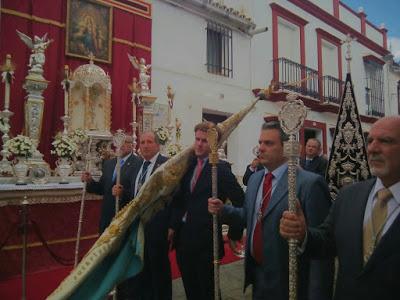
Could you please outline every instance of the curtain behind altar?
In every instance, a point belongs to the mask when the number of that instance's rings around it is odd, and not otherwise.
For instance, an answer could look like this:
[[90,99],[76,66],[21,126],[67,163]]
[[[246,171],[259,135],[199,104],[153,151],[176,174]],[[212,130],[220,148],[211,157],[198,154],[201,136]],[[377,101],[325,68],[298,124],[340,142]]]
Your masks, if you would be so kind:
[[[33,38],[33,35],[42,36],[48,32],[48,38],[54,40],[45,51],[46,59],[43,76],[50,83],[43,94],[45,102],[39,151],[44,154],[46,162],[53,162],[54,158],[50,156],[51,144],[53,138],[57,132],[64,128],[60,118],[64,113],[64,93],[61,86],[64,65],[68,64],[71,70],[75,70],[78,66],[88,63],[88,60],[65,56],[65,45],[67,9],[67,0],[26,0],[22,1],[8,0],[3,0],[1,5],[0,44],[0,60],[3,64],[7,53],[12,54],[12,60],[16,66],[14,82],[11,86],[10,109],[14,114],[11,119],[11,134],[14,136],[21,133],[24,127],[24,107],[26,91],[22,88],[28,69],[30,50],[17,36],[16,29]],[[117,7],[113,7],[112,54],[112,64],[94,62],[110,74],[112,82],[112,107],[111,130],[122,128],[131,131],[130,122],[132,122],[132,108],[130,92],[128,86],[134,76],[138,77],[138,73],[129,62],[127,54],[145,58],[147,63],[151,63],[151,18],[123,10]],[[0,85],[0,109],[4,108],[4,84]],[[134,43],[141,45],[137,48]]]

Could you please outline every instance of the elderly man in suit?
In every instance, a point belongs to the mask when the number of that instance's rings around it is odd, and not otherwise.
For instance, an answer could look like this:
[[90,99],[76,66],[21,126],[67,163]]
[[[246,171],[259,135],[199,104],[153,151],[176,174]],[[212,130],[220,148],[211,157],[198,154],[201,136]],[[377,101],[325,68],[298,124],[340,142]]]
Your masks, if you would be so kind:
[[[209,122],[203,122],[195,126],[194,156],[186,174],[182,178],[179,191],[173,199],[175,220],[174,226],[175,232],[175,244],[178,264],[181,272],[187,300],[195,300],[214,299],[213,258],[213,235],[212,216],[207,212],[208,199],[212,194],[211,166],[208,160],[210,149],[207,138],[207,131],[213,124]],[[218,179],[218,196],[224,201],[228,199],[236,206],[242,206],[244,197],[243,192],[235,177],[231,171],[229,163],[221,160],[217,163]],[[224,253],[221,230],[219,225],[219,242],[220,258]],[[228,234],[240,239],[242,231],[234,232],[231,227]]]
[[400,257],[400,154],[400,116],[392,116],[380,119],[373,124],[369,133],[367,151],[369,165],[372,173],[376,178],[345,187],[340,192],[326,220],[318,228],[308,227],[301,209],[296,214],[285,212],[282,217],[280,227],[281,235],[286,238],[295,238],[303,242],[305,249],[303,256],[326,257],[338,257],[339,267],[334,300],[390,300],[399,299]]
[[[172,286],[170,264],[168,255],[169,249],[169,241],[172,237],[172,233],[169,229],[170,212],[169,207],[165,207],[154,216],[146,225],[144,231],[145,238],[144,251],[144,266],[142,271],[134,277],[127,280],[118,286],[118,300],[129,300],[133,299],[148,300],[168,300],[172,299]],[[137,195],[143,185],[160,165],[167,161],[167,157],[160,154],[160,144],[157,135],[151,131],[141,133],[139,145],[140,153],[143,158],[136,175],[131,177],[131,200]],[[123,190],[123,186],[114,186],[114,194],[121,194]]]
[[301,159],[300,162],[301,167],[306,170],[320,175],[325,178],[325,175],[328,161],[321,155],[322,148],[321,147],[321,143],[318,139],[314,138],[309,138],[306,143],[305,150],[306,155],[305,159]]
[[[115,158],[104,161],[102,169],[102,174],[98,182],[94,180],[89,172],[84,172],[81,177],[81,180],[87,182],[87,191],[91,193],[95,193],[103,196],[99,229],[100,234],[107,228],[115,214],[115,197],[112,193],[112,189],[116,182],[116,167],[117,159]],[[124,143],[121,147],[121,156],[120,183],[124,188],[124,192],[120,195],[119,206],[121,208],[131,200],[131,179],[135,174],[140,166],[141,160],[132,153],[133,147],[133,140],[131,136],[126,136]]]
[[[253,299],[260,300],[288,300],[288,244],[279,234],[279,221],[282,214],[288,208],[288,164],[283,152],[283,142],[287,140],[287,136],[282,130],[278,122],[263,123],[259,139],[260,161],[265,168],[255,173],[250,177],[246,192],[245,203],[242,209],[226,206],[218,199],[209,198],[209,212],[214,213],[221,213],[226,220],[240,222],[247,227],[247,234],[245,260],[245,287],[252,283],[253,287]],[[308,222],[316,225],[321,223],[328,213],[331,203],[327,185],[321,177],[298,168],[297,173],[296,195],[305,211]],[[320,285],[316,291],[309,291],[310,260],[304,259],[299,262],[298,299],[310,299],[309,293],[318,293],[318,299],[330,299],[330,292],[331,282],[323,277],[319,279]]]

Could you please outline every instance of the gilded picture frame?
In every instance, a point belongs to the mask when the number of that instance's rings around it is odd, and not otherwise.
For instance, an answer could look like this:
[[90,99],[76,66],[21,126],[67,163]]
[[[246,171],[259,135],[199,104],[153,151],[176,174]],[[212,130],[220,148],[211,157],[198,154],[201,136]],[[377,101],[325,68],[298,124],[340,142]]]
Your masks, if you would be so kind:
[[98,2],[87,0],[68,0],[67,7],[66,38],[66,55],[83,58],[90,59],[92,54],[95,61],[111,63],[112,57],[112,18],[113,14],[112,7]]

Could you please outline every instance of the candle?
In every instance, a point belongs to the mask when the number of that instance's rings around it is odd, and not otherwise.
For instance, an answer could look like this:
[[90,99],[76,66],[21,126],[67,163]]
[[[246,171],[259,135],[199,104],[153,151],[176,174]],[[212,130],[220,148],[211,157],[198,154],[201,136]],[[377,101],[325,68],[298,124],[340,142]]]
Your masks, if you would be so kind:
[[6,112],[9,108],[10,100],[10,85],[7,79],[5,82],[5,100],[4,109]]
[[68,114],[69,95],[69,69],[68,65],[65,65],[65,69],[64,90],[64,115],[67,116]]
[[132,97],[133,101],[132,99],[133,107],[133,122],[136,122],[136,107],[135,96]]
[[9,109],[10,99],[10,83],[11,83],[9,79],[11,79],[12,73],[13,71],[11,63],[11,56],[12,55],[8,54],[6,56],[5,66],[4,70],[3,75],[5,78],[5,98],[4,109],[5,111]]

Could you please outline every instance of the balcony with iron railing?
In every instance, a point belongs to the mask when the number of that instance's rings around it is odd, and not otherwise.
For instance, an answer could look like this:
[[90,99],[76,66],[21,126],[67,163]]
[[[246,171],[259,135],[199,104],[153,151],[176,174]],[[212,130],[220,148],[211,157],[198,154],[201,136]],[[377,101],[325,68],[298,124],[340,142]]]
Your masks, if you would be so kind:
[[273,61],[275,73],[277,73],[278,80],[275,79],[275,83],[279,89],[293,91],[305,96],[313,98],[318,101],[322,101],[324,103],[339,105],[341,100],[342,90],[343,92],[344,82],[334,77],[327,75],[320,77],[318,71],[285,58],[279,58]]
[[385,116],[384,98],[383,87],[383,82],[374,78],[366,78],[367,85],[365,88],[365,93],[367,109],[367,115],[377,117],[381,117]]

